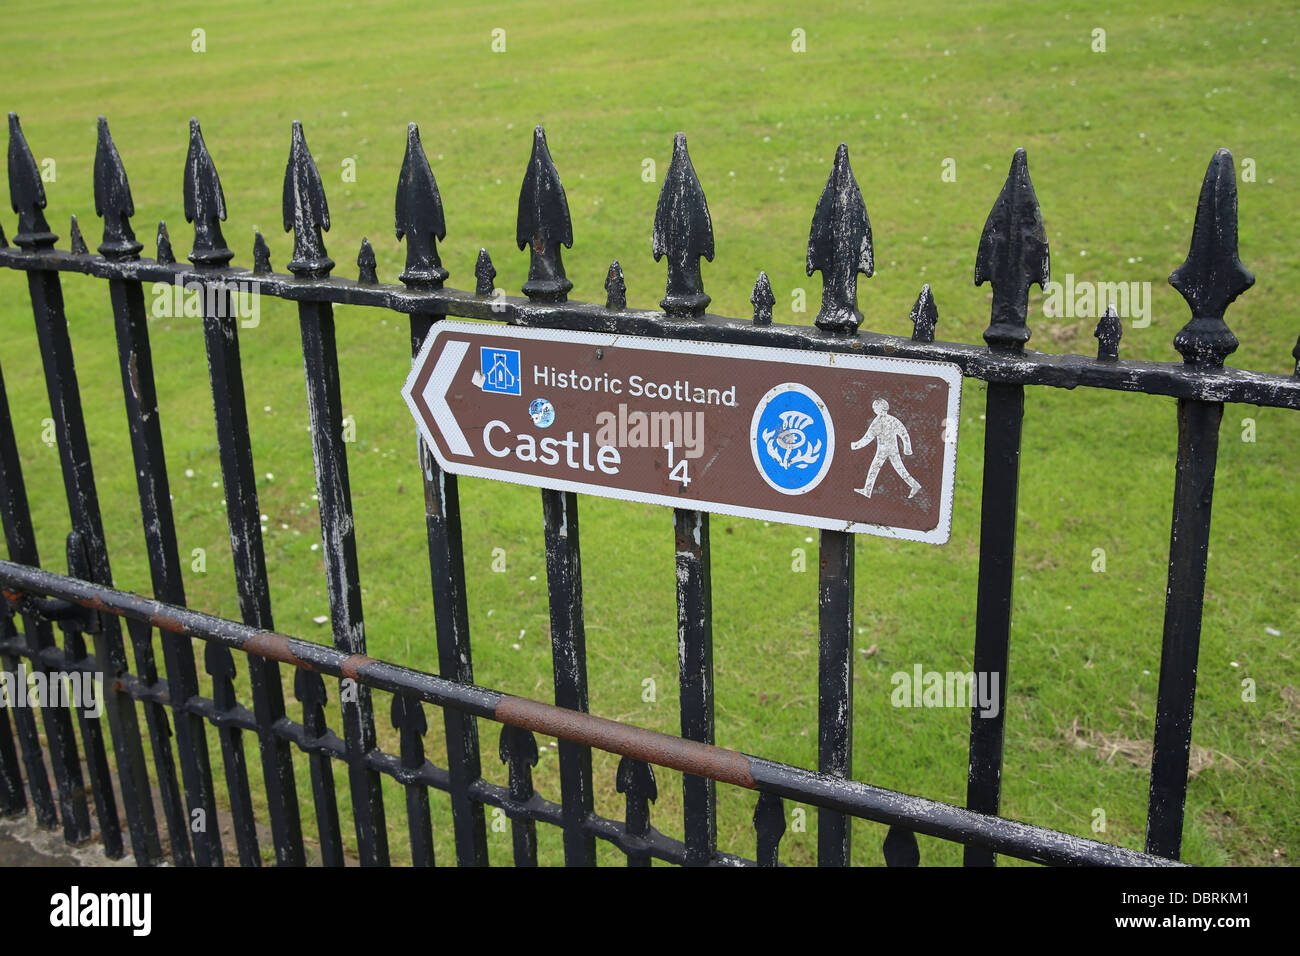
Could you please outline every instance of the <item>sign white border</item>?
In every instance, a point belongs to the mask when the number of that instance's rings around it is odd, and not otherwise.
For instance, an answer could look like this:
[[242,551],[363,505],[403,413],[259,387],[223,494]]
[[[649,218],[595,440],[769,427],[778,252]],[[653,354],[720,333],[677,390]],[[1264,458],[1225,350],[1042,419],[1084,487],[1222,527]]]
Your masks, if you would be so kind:
[[[544,329],[444,319],[434,323],[401,391],[421,434],[440,466],[447,472],[529,486],[677,508],[683,508],[820,529],[870,534],[894,539],[943,544],[950,538],[962,377],[960,368],[954,364],[908,359],[663,338],[653,338],[616,333]],[[931,531],[921,531],[635,491],[546,476],[533,475],[445,460],[412,395],[417,372],[424,367],[431,352],[445,336],[485,334],[523,341],[547,341],[611,348],[769,361],[794,366],[835,367],[936,377],[950,385],[945,421],[954,424],[944,450],[943,483],[938,524]],[[442,395],[425,398],[436,415],[443,410],[446,384]],[[431,375],[430,386],[439,379]]]

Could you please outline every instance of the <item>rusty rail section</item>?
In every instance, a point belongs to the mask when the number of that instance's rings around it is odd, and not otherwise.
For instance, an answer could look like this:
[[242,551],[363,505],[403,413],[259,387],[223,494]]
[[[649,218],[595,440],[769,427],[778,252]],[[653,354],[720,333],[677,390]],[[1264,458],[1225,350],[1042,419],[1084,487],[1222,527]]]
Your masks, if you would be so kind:
[[[99,631],[98,615],[111,615],[148,624],[169,633],[197,638],[315,673],[354,680],[368,687],[601,750],[652,765],[665,767],[724,783],[803,802],[892,826],[903,825],[914,831],[1042,863],[1128,866],[1171,865],[1167,859],[860,783],[841,780],[723,748],[443,678],[376,659],[249,626],[54,573],[0,560],[0,582],[11,613],[54,614],[66,621],[74,615],[39,601],[52,597],[94,614],[79,615],[86,630]],[[41,657],[49,666],[73,670],[79,664],[57,653]],[[432,785],[448,790],[445,776],[434,776]],[[291,739],[296,736],[283,725],[276,730]],[[204,711],[192,700],[180,706]],[[138,683],[117,688],[130,694]]]

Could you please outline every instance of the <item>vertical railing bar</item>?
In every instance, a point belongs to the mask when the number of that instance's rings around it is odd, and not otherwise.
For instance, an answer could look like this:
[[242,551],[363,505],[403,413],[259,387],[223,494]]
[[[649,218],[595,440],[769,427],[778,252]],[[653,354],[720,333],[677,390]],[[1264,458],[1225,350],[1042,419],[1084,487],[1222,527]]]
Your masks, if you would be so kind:
[[[457,477],[443,472],[422,438],[417,438],[417,450],[425,498],[426,522],[440,676],[469,684],[473,678]],[[450,781],[450,799],[458,865],[463,866],[487,866],[486,820],[483,805],[469,799],[469,786],[481,777],[481,761],[477,719],[448,706],[443,712]],[[412,355],[417,356],[433,323],[442,316],[418,313],[410,317]]]
[[[91,837],[89,812],[71,716],[66,706],[51,705],[40,707],[50,751],[50,759],[55,777],[65,842],[78,845]],[[35,655],[41,650],[54,645],[51,625],[31,614],[24,614],[24,640],[33,655],[28,666],[30,671],[45,673],[48,688],[58,679],[57,673],[41,663]],[[22,562],[39,567],[38,558]]]
[[[160,801],[167,824],[173,864],[177,866],[192,866],[194,861],[190,850],[188,818],[181,797],[171,745],[172,732],[165,707],[158,702],[145,700],[142,704],[153,755]],[[155,686],[159,680],[152,649],[153,628],[146,623],[127,619],[127,629],[135,652],[136,676],[146,686]]]
[[[823,530],[820,534],[819,575],[819,715],[818,772],[849,779],[852,770],[855,560],[855,536],[847,532]],[[835,811],[818,809],[818,866],[849,866],[851,850],[851,817]]]
[[[967,808],[990,815],[999,813],[1008,681],[1008,663],[1015,557],[1015,540],[1024,402],[1024,385],[989,382],[987,392],[974,659],[976,681],[995,681],[999,700],[992,715],[984,705],[972,703],[967,796]],[[1029,171],[1026,151],[1020,147],[1014,152],[1007,178],[986,220],[976,255],[974,282],[991,286],[990,324],[982,335],[992,352],[1019,356],[1032,335],[1027,323],[1029,289],[1034,283],[1045,289],[1050,280],[1050,246]],[[996,866],[996,853],[967,845],[964,851],[965,866]]]
[[[90,702],[85,701],[77,713],[85,751],[87,770],[106,857],[119,860],[124,854],[123,840],[109,762],[103,738],[102,724],[97,714],[93,714]],[[94,665],[94,659],[88,654],[80,621],[75,618],[59,622],[64,634],[64,651],[70,661]],[[86,580],[90,575],[88,561],[80,533],[72,531],[65,538],[65,555],[70,576]],[[101,688],[101,707],[105,703],[102,694],[106,692]]]
[[[401,765],[404,770],[418,772],[426,763],[423,738],[428,729],[421,701],[402,695],[393,695],[391,713],[393,726],[399,732]],[[431,867],[435,865],[435,856],[430,815],[429,789],[423,782],[413,781],[404,784],[412,865],[419,867]]]
[[[112,578],[95,485],[59,276],[56,271],[34,270],[28,273],[29,288],[34,314],[73,528],[79,532],[93,583],[111,586]],[[104,677],[106,707],[136,864],[149,867],[159,861],[161,852],[134,701],[115,686],[118,676],[127,671],[128,665],[119,623],[114,616],[106,616],[94,639],[97,660]]]
[[[14,708],[13,712],[15,720],[15,728],[20,744],[23,764],[38,826],[51,830],[58,825],[59,815],[50,786],[34,716],[30,708]],[[9,673],[17,673],[21,658],[6,654],[0,656],[0,663]],[[15,632],[13,621],[6,619],[5,632]]]
[[[852,773],[855,564],[855,537],[846,531],[822,530],[819,543],[819,565],[818,772],[847,779]],[[813,214],[807,248],[806,271],[809,276],[819,270],[822,275],[821,306],[813,324],[823,332],[840,336],[856,335],[864,317],[858,306],[858,277],[874,274],[873,234],[865,203],[851,166],[846,142],[836,148],[831,171]],[[818,809],[818,866],[850,866],[851,856],[851,817],[831,810]],[[761,324],[770,321],[771,289],[763,275],[752,296],[756,308],[755,321]],[[765,815],[776,811],[764,806]],[[776,846],[770,852],[775,863]]]
[[[10,816],[25,815],[27,805],[20,768],[18,754],[11,731],[7,708],[0,708],[0,816]],[[0,659],[7,668],[9,659],[7,655]]]
[[[322,863],[325,867],[341,867],[345,864],[342,847],[341,831],[331,759],[326,753],[313,751],[308,753],[309,773],[311,781]],[[323,679],[319,674],[298,667],[295,676],[294,693],[303,706],[303,725],[305,734],[312,742],[324,738],[328,732],[324,711],[327,695]]]
[[782,798],[770,792],[764,791],[759,794],[753,816],[753,822],[756,832],[756,863],[759,868],[774,868],[779,866],[779,844],[786,830],[784,802]]
[[[676,548],[676,582],[681,734],[683,738],[713,744],[715,723],[714,700],[711,573],[708,513],[675,508],[673,514]],[[716,781],[692,774],[683,774],[684,831],[688,865],[707,865],[713,860],[717,846],[716,805]]]
[[1175,479],[1167,593],[1152,756],[1146,846],[1147,853],[1175,859],[1180,856],[1189,763],[1211,520],[1213,491],[1223,404],[1182,399],[1178,404],[1179,437]]
[[[186,605],[163,444],[142,283],[110,278],[109,287],[114,315],[124,394],[153,590],[158,599],[180,606]],[[192,815],[195,809],[212,818],[216,812],[210,759],[202,716],[186,710],[184,704],[199,694],[197,670],[191,641],[179,635],[160,633],[187,807]],[[200,827],[192,835],[194,860],[201,866],[217,865],[221,860],[220,838],[215,828]],[[189,841],[190,825],[172,833],[173,849]]]
[[[650,804],[657,800],[658,790],[652,765],[625,756],[619,763],[616,774],[616,789],[625,795],[624,827],[628,835],[644,839],[649,836],[651,827],[650,818]],[[627,867],[632,868],[648,868],[652,866],[652,859],[649,851],[628,849],[626,853]],[[688,844],[687,850],[689,862],[690,848]]]
[[[273,625],[243,381],[236,319],[228,293],[223,292],[217,309],[205,311],[204,333],[235,576],[243,623],[270,630]],[[271,815],[272,833],[278,865],[303,865],[304,857],[298,801],[293,778],[292,753],[288,742],[269,730],[286,714],[279,664],[252,654],[247,660],[259,736],[263,773]]]
[[[507,763],[510,798],[520,804],[527,804],[535,796],[531,774],[540,757],[533,732],[502,724],[499,741],[498,753],[502,761]],[[536,821],[531,818],[511,815],[511,824],[513,856],[515,867],[537,867]]]
[[[40,563],[3,376],[0,371],[0,511],[10,560],[38,568]],[[90,838],[90,822],[79,758],[69,713],[64,707],[41,707],[57,786],[65,841],[78,844]],[[33,655],[30,662],[33,670],[49,675],[49,669],[38,662],[35,653],[54,644],[50,624],[31,614],[23,614],[24,642]],[[31,755],[42,768],[33,797],[39,813],[41,802],[36,798],[42,784],[48,795],[48,781],[29,708],[18,708],[28,716],[17,721],[25,752],[31,747]],[[9,674],[17,673],[18,658],[5,656],[4,665]],[[11,619],[6,619],[6,630],[14,630]],[[32,723],[29,738],[24,723]],[[18,795],[23,794],[18,780]]]
[[[227,719],[217,723],[219,737],[222,747],[233,832],[241,867],[261,867],[261,857],[243,740],[243,729]],[[236,673],[234,657],[230,649],[223,645],[208,643],[205,648],[205,667],[213,681],[213,698],[218,714],[226,718],[232,717],[238,709],[234,680]]]
[[[574,493],[542,489],[550,615],[555,701],[556,706],[583,712],[588,710],[587,676],[577,499]],[[561,780],[561,799],[564,822],[564,853],[566,866],[595,866],[595,839],[585,828],[585,822],[593,808],[591,751],[589,747],[560,739],[558,748]]]
[[[237,591],[243,623],[267,629],[273,628],[239,351],[237,326],[229,285],[205,288],[203,299],[204,334]],[[304,858],[300,817],[290,743],[272,729],[286,715],[280,671],[276,662],[251,654],[247,658],[261,760],[277,865],[302,865]],[[205,143],[197,119],[191,118],[184,181],[185,218],[195,225],[194,246],[188,257],[200,270],[226,266],[235,255],[226,247],[221,225],[227,214],[219,177]],[[176,261],[164,227],[160,224],[158,239],[158,261]],[[242,765],[242,738],[235,738],[240,751],[236,763]],[[256,296],[256,291],[237,287],[241,295]],[[233,672],[234,663],[221,662],[222,670]]]
[[[967,799],[967,808],[990,815],[999,813],[1008,674],[1009,638],[1014,577],[1015,539],[1021,438],[1024,408],[1024,388],[1020,385],[989,383],[987,397],[975,644],[973,667],[978,680],[996,678],[999,699],[992,717],[982,705],[972,706]],[[965,866],[994,866],[996,853],[968,845],[964,851]]]
[[[1146,841],[1147,852],[1173,859],[1180,857],[1188,774],[1215,477],[1223,403],[1183,399],[1178,402],[1179,435],[1172,514],[1169,568],[1153,746]],[[1186,299],[1192,317],[1174,337],[1173,344],[1183,357],[1188,374],[1220,369],[1240,344],[1224,319],[1227,307],[1254,284],[1255,276],[1239,259],[1236,171],[1230,151],[1220,148],[1211,159],[1203,179],[1187,258],[1169,277],[1170,284]]]
[[[299,313],[327,583],[335,648],[364,656],[366,646],[346,452],[343,441],[343,422],[333,308],[328,302],[299,302]],[[349,693],[340,681],[342,714],[359,854],[363,865],[388,865],[387,837],[380,775],[367,764],[366,755],[376,748],[376,733],[370,688],[351,680]]]

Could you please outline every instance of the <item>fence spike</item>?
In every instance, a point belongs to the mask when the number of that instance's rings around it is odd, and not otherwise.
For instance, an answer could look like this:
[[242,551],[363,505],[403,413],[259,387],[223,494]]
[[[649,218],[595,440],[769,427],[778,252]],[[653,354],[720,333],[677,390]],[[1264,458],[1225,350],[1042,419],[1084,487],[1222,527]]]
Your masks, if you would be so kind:
[[753,324],[763,326],[772,324],[775,299],[769,279],[765,271],[760,271],[751,294],[750,301],[753,306]]
[[324,712],[328,698],[323,679],[318,673],[298,668],[295,675],[294,686],[294,695],[304,708],[303,724],[306,731],[311,737],[320,737],[325,733],[326,727]]
[[512,799],[519,801],[528,801],[533,795],[533,787],[531,775],[531,767],[536,766],[539,760],[539,753],[535,737],[531,731],[504,724],[499,738],[498,755],[502,762],[507,764],[510,790]]
[[616,258],[611,263],[604,285],[607,292],[606,308],[610,310],[624,310],[627,304],[626,293],[626,283],[621,265]]
[[76,215],[74,213],[71,217],[69,239],[70,253],[73,255],[89,255],[88,247],[80,229]]
[[436,244],[445,238],[446,232],[443,206],[435,178],[422,145],[417,123],[408,123],[407,144],[399,176],[395,202],[395,223],[396,239],[406,239],[406,266],[399,279],[410,288],[440,289],[450,273],[442,266]]
[[815,321],[817,327],[826,331],[847,334],[855,334],[864,317],[857,307],[857,277],[860,272],[870,278],[875,273],[871,227],[860,189],[851,169],[846,143],[841,143],[836,151],[831,173],[817,204],[812,221],[807,251],[806,271],[808,276],[820,270],[823,278],[822,305]]
[[165,221],[160,220],[156,240],[156,261],[161,265],[170,265],[176,262]]
[[358,255],[357,263],[359,271],[358,282],[365,284],[374,284],[378,283],[376,258],[372,247],[367,238],[363,238]]
[[934,342],[934,334],[938,318],[937,306],[934,300],[930,284],[924,283],[910,313],[910,318],[913,324],[912,340],[917,342],[930,343]]
[[626,828],[630,834],[640,837],[648,836],[650,825],[649,803],[657,801],[658,792],[653,767],[646,762],[625,756],[619,762],[616,774],[616,791],[626,796],[625,814]]
[[1098,340],[1097,360],[1102,361],[1113,361],[1118,360],[1119,346],[1122,336],[1122,323],[1112,302],[1107,308],[1097,324],[1094,335]]
[[137,240],[129,221],[134,214],[133,200],[125,170],[111,135],[106,118],[100,115],[97,122],[97,142],[93,176],[96,213],[104,220],[103,240],[97,250],[107,258],[117,260],[137,259],[144,246]]
[[291,147],[285,173],[282,206],[284,232],[294,231],[293,259],[288,264],[289,271],[300,278],[326,278],[333,269],[334,262],[327,254],[322,234],[331,228],[328,207],[318,170],[307,146],[300,121],[296,120],[292,122]]
[[886,865],[892,867],[918,867],[920,860],[919,849],[915,834],[912,830],[900,825],[894,825],[889,828],[882,847]]
[[1173,344],[1188,364],[1204,368],[1221,368],[1226,357],[1238,348],[1238,341],[1223,319],[1227,308],[1238,296],[1254,284],[1255,277],[1238,259],[1238,210],[1235,168],[1230,150],[1219,148],[1209,162],[1200,193],[1189,251],[1184,263],[1171,274],[1168,281],[1185,299],[1192,312],[1192,318],[1175,336]]
[[11,205],[13,210],[20,217],[14,243],[21,248],[52,248],[58,238],[50,229],[43,212],[46,206],[46,197],[39,170],[21,128],[18,115],[12,111],[8,114],[9,122],[8,168]]
[[778,863],[780,841],[786,830],[786,823],[783,799],[777,795],[769,792],[761,792],[758,798],[753,816],[753,822],[757,837],[757,862],[760,867],[776,867]]
[[188,258],[197,266],[221,266],[233,259],[234,254],[226,245],[220,223],[226,219],[226,208],[220,180],[203,138],[197,118],[191,118],[189,147],[186,161],[183,187],[184,195],[184,213],[187,222],[193,223],[195,230],[194,247]]
[[423,736],[427,731],[426,717],[420,700],[394,693],[390,715],[394,729],[399,730],[401,758],[402,766],[409,769],[419,768],[424,762]]
[[253,252],[253,271],[255,275],[272,274],[272,269],[270,251],[261,231],[255,230],[255,236]]
[[530,266],[528,280],[521,289],[531,300],[564,302],[573,284],[565,275],[561,254],[561,245],[572,248],[573,240],[570,216],[565,192],[549,152],[543,127],[538,125],[534,131],[533,147],[519,196],[516,240],[520,250],[530,248]]
[[701,256],[712,262],[714,257],[714,235],[706,199],[690,159],[685,134],[677,131],[674,140],[673,154],[658,201],[653,231],[652,250],[656,263],[666,255],[668,260],[666,294],[660,305],[667,315],[679,317],[697,317],[703,315],[712,298],[704,293],[699,260]]
[[478,255],[474,271],[476,282],[476,296],[491,296],[494,291],[494,280],[497,273],[486,248],[481,248]]
[[1050,266],[1049,245],[1039,206],[1028,170],[1025,150],[1019,147],[1015,152],[1006,181],[986,221],[979,243],[974,274],[975,286],[990,282],[993,292],[990,326],[983,334],[988,346],[1020,350],[1031,334],[1027,324],[1028,293],[1031,285],[1037,283],[1044,289],[1049,280]]
[[220,711],[228,711],[234,708],[236,699],[233,681],[236,675],[235,663],[230,650],[227,646],[210,641],[205,648],[205,667],[207,672],[213,679],[213,700]]

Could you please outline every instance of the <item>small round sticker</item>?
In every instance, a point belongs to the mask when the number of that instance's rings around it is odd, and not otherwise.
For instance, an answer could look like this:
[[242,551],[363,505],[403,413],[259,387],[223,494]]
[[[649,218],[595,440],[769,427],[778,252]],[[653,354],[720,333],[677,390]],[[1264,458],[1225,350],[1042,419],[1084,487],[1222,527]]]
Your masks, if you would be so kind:
[[534,425],[543,428],[551,425],[555,418],[555,409],[551,402],[543,398],[536,398],[529,404],[529,415]]
[[834,426],[821,398],[806,386],[796,383],[783,383],[770,390],[757,405],[751,422],[751,449],[757,469],[768,485],[783,494],[798,495],[811,491],[823,480],[829,469],[834,449]]

